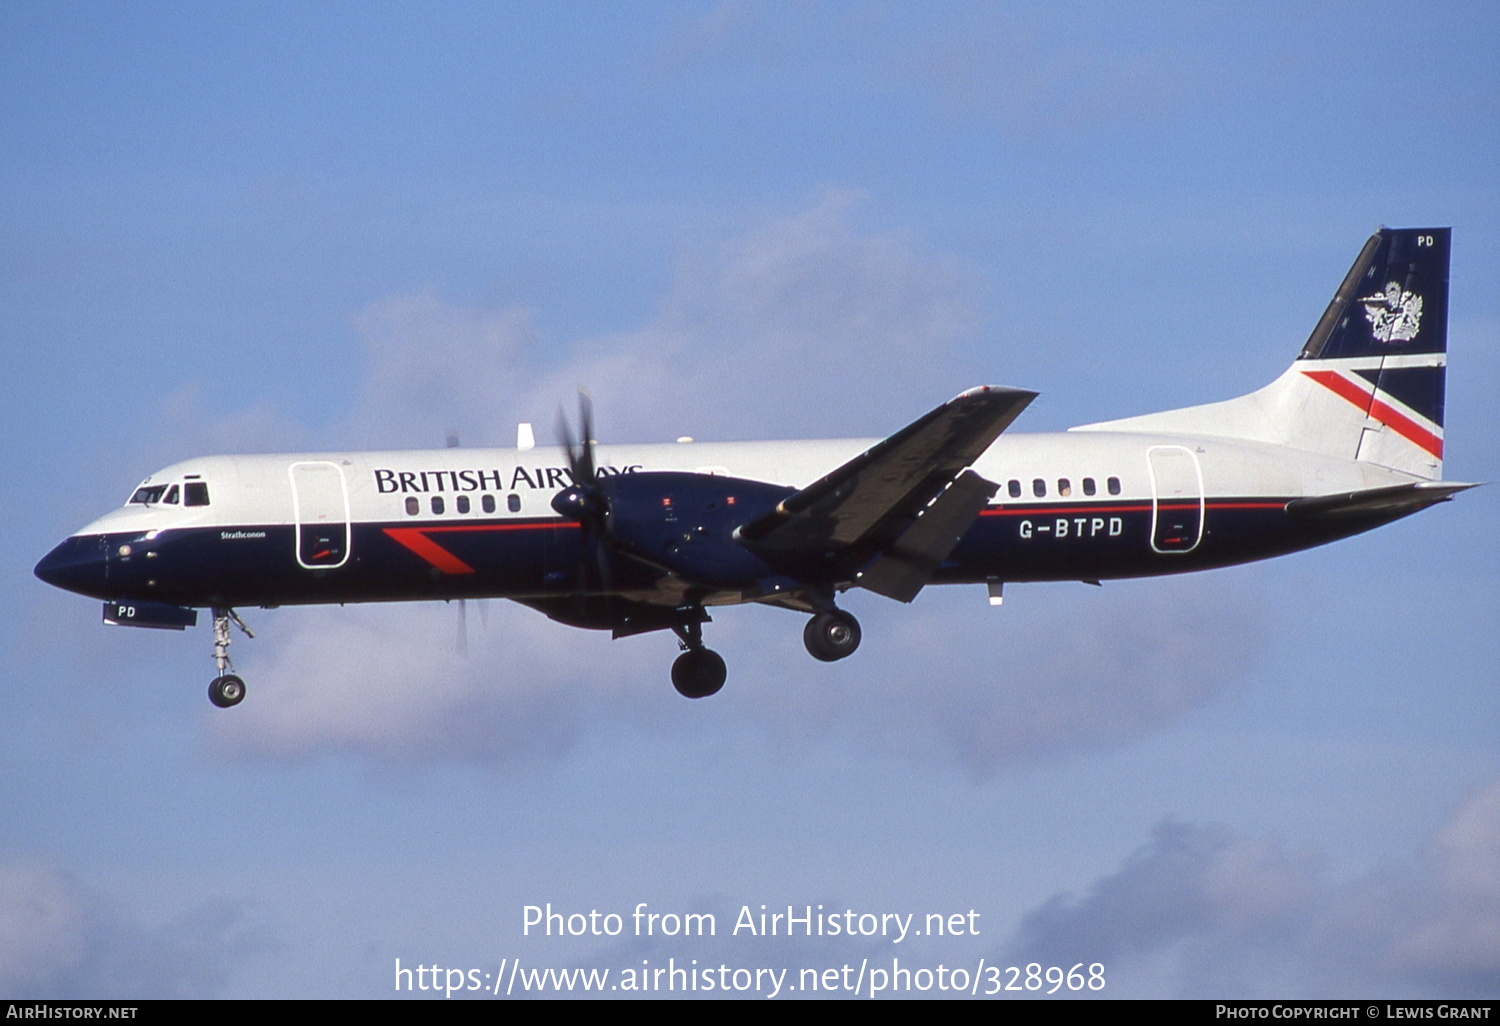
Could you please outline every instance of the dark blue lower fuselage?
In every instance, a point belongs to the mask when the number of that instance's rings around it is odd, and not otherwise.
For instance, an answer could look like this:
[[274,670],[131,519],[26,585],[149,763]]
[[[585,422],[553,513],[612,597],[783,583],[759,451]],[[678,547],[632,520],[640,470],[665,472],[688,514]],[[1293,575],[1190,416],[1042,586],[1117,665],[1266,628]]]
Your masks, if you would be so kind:
[[[192,528],[143,534],[77,535],[62,542],[37,565],[36,576],[61,588],[102,599],[150,601],[190,607],[251,606],[492,597],[539,599],[605,590],[576,523],[567,520],[505,519],[353,524],[341,566],[308,568],[299,558],[297,530],[291,525]],[[1019,582],[1140,577],[1198,570],[1256,560],[1314,546],[1379,526],[1408,512],[1388,512],[1334,521],[1301,519],[1287,512],[1285,499],[1210,499],[1197,522],[1197,503],[1182,506],[1193,535],[1176,537],[1161,527],[1174,507],[1139,501],[1009,503],[986,508],[935,576],[933,583]],[[620,558],[612,567],[607,590],[640,594],[655,591],[665,572],[636,559]]]

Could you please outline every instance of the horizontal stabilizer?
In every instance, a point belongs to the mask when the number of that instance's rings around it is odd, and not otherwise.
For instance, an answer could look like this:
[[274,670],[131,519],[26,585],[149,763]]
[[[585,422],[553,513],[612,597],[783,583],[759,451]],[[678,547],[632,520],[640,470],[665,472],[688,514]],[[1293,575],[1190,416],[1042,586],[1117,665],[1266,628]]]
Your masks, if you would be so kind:
[[1477,486],[1473,483],[1441,482],[1419,482],[1408,484],[1292,500],[1285,509],[1295,517],[1313,520],[1405,515],[1451,499],[1456,493]]

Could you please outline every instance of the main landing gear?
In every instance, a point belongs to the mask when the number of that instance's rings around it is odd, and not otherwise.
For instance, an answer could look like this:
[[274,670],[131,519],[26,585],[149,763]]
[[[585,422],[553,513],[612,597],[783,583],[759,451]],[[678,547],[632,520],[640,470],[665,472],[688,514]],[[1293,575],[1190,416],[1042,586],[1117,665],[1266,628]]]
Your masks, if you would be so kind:
[[673,664],[671,674],[673,685],[684,697],[696,699],[711,696],[721,689],[727,677],[727,668],[724,660],[718,653],[702,645],[702,622],[697,620],[673,626],[673,630],[679,637],[683,651]]
[[219,673],[208,686],[208,697],[212,704],[220,708],[229,708],[242,701],[246,692],[244,680],[233,673],[228,651],[231,640],[230,627],[231,622],[249,638],[254,636],[233,609],[215,606],[212,610],[214,635],[214,659]]
[[859,624],[855,617],[843,610],[831,609],[815,614],[804,627],[804,643],[809,653],[816,659],[826,662],[837,661],[852,655],[859,645],[862,637]]
[[[672,665],[671,675],[674,686],[685,698],[703,698],[717,693],[725,683],[727,672],[725,661],[719,654],[702,646],[702,622],[708,618],[703,614],[703,619],[674,625],[673,630],[678,635],[683,652]],[[858,647],[862,636],[859,624],[854,616],[842,610],[831,608],[815,614],[808,622],[804,630],[804,642],[809,653],[820,661],[834,662],[852,655]]]

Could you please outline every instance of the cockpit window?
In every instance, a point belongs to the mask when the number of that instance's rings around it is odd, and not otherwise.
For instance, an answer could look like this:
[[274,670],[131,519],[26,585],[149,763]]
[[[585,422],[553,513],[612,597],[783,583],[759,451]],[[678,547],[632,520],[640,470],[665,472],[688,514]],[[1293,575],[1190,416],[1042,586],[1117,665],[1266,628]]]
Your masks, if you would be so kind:
[[161,503],[175,505],[180,501],[187,506],[206,506],[210,502],[207,482],[189,481],[185,485],[171,484],[162,484],[139,487],[129,500],[129,504],[137,504],[152,505]]
[[153,504],[161,502],[163,497],[167,490],[168,485],[156,485],[152,486],[145,486],[138,488],[130,500],[130,504]]

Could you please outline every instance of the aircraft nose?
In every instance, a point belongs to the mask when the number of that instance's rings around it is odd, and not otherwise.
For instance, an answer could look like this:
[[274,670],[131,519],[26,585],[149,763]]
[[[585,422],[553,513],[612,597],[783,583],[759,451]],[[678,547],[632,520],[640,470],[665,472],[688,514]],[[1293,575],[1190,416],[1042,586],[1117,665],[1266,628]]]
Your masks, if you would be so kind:
[[34,573],[39,579],[58,588],[95,597],[107,598],[107,554],[106,539],[102,536],[73,536],[60,543],[35,566]]

